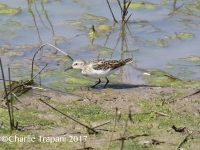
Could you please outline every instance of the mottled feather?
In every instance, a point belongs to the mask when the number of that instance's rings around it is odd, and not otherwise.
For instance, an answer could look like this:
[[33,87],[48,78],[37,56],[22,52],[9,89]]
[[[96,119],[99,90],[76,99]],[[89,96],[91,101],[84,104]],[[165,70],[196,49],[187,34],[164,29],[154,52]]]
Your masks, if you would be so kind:
[[99,63],[95,64],[91,67],[93,67],[93,69],[98,70],[104,70],[104,71],[109,69],[113,70],[120,67],[132,62],[132,58],[130,58],[123,60],[118,60],[120,61],[116,60],[112,60],[100,61]]

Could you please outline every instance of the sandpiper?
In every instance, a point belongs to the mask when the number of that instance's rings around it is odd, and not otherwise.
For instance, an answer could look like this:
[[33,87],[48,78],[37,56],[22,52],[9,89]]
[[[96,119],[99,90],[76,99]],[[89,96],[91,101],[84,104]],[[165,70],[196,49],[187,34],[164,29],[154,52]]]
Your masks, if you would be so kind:
[[110,74],[112,74],[118,70],[119,70],[119,68],[127,64],[133,63],[132,62],[132,58],[128,58],[124,60],[105,60],[101,59],[95,60],[85,61],[80,59],[73,62],[72,66],[66,69],[65,71],[69,70],[70,69],[78,69],[82,70],[81,73],[86,76],[93,78],[98,78],[99,80],[96,84],[91,87],[93,88],[97,85],[101,83],[100,77],[101,78],[106,78],[107,82],[106,83],[104,86],[104,88],[106,87],[109,82],[109,80],[107,78]]

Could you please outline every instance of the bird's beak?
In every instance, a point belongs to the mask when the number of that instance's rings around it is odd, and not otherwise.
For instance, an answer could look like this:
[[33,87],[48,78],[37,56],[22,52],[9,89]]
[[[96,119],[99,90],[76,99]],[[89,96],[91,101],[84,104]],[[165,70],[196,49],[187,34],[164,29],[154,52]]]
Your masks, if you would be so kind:
[[74,68],[71,66],[69,67],[63,71],[67,71]]

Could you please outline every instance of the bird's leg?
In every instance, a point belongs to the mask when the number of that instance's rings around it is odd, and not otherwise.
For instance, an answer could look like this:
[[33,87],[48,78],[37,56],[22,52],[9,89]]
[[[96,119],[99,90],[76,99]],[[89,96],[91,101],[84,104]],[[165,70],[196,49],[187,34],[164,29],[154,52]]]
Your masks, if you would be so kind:
[[91,87],[91,88],[95,88],[95,86],[101,83],[100,77],[99,80],[96,84]]
[[107,81],[105,85],[104,84],[104,89],[106,87],[109,82],[110,81],[106,78]]

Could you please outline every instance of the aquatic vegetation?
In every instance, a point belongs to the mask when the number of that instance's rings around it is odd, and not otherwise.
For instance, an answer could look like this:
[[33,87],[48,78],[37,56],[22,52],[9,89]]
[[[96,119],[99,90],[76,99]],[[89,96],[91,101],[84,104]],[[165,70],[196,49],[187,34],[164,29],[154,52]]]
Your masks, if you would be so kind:
[[109,51],[113,50],[113,49],[106,47],[96,44],[89,44],[91,45],[87,45],[83,47],[84,49],[91,50],[105,51]]
[[7,19],[3,25],[6,25],[7,29],[9,27],[13,27],[11,28],[16,27],[21,27],[21,23],[16,21],[10,20],[12,19]]
[[74,26],[79,25],[84,21],[81,20],[67,20],[63,22],[67,25],[71,25]]
[[108,56],[113,54],[113,50],[111,49],[105,49],[107,50],[102,50],[98,53],[101,55]]
[[107,25],[102,25],[96,28],[99,30],[104,31],[110,31],[115,28],[115,27]]
[[12,66],[17,67],[23,66],[24,64],[22,62],[18,61],[14,61],[12,64]]
[[76,28],[79,30],[86,30],[87,28],[88,27],[84,26],[81,25]]
[[129,7],[129,8],[138,9],[155,9],[158,5],[154,3],[148,2],[131,2],[130,6]]
[[11,8],[4,4],[0,4],[0,14],[3,14],[14,15],[18,14],[21,10],[20,8]]
[[52,36],[53,39],[57,41],[65,41],[67,39],[63,36]]
[[172,36],[170,35],[166,35],[164,36],[166,40],[167,39],[189,39],[194,37],[194,34],[189,32],[178,32],[180,33],[176,33],[176,34]]
[[100,32],[97,32],[94,27],[93,25],[90,29],[89,33],[87,35],[92,39],[103,36],[105,36],[105,34]]
[[199,12],[200,10],[200,4],[199,3],[197,4],[185,4],[184,6],[187,10],[195,12]]
[[39,0],[44,3],[50,2],[49,1],[49,0]]
[[162,86],[170,86],[181,87],[183,86],[183,82],[181,81],[177,78],[172,76],[168,73],[159,69],[147,69],[146,71],[152,75],[148,76],[143,76],[143,78],[145,81],[147,83],[151,85]]
[[165,5],[169,3],[171,1],[169,0],[164,0],[160,2],[160,4]]
[[180,32],[176,34],[178,35],[177,36],[182,39],[184,39],[193,38],[194,36],[194,34],[187,32]]
[[10,44],[4,44],[0,47],[7,50],[9,50],[11,48]]
[[87,14],[85,13],[81,15],[86,18],[94,21],[99,24],[104,24],[109,20],[107,18],[100,16],[96,16],[91,14]]
[[85,79],[81,77],[79,77],[75,76],[77,77],[70,76],[72,77],[67,77],[65,80],[66,83],[69,84],[76,84],[87,85],[94,84],[94,81],[88,80],[90,79]]
[[13,51],[14,50],[10,51],[7,51],[5,54],[5,55],[10,57],[15,56],[22,56],[23,54],[23,52]]
[[0,8],[6,8],[9,7],[5,4],[0,3]]
[[184,58],[180,58],[180,60],[189,61],[196,62],[200,62],[200,56],[195,56],[194,55]]
[[14,48],[19,49],[25,49],[36,48],[40,46],[37,44],[24,44],[22,45],[18,45]]
[[157,41],[157,45],[161,47],[166,47],[168,45],[167,41],[166,41],[163,39],[158,38]]

